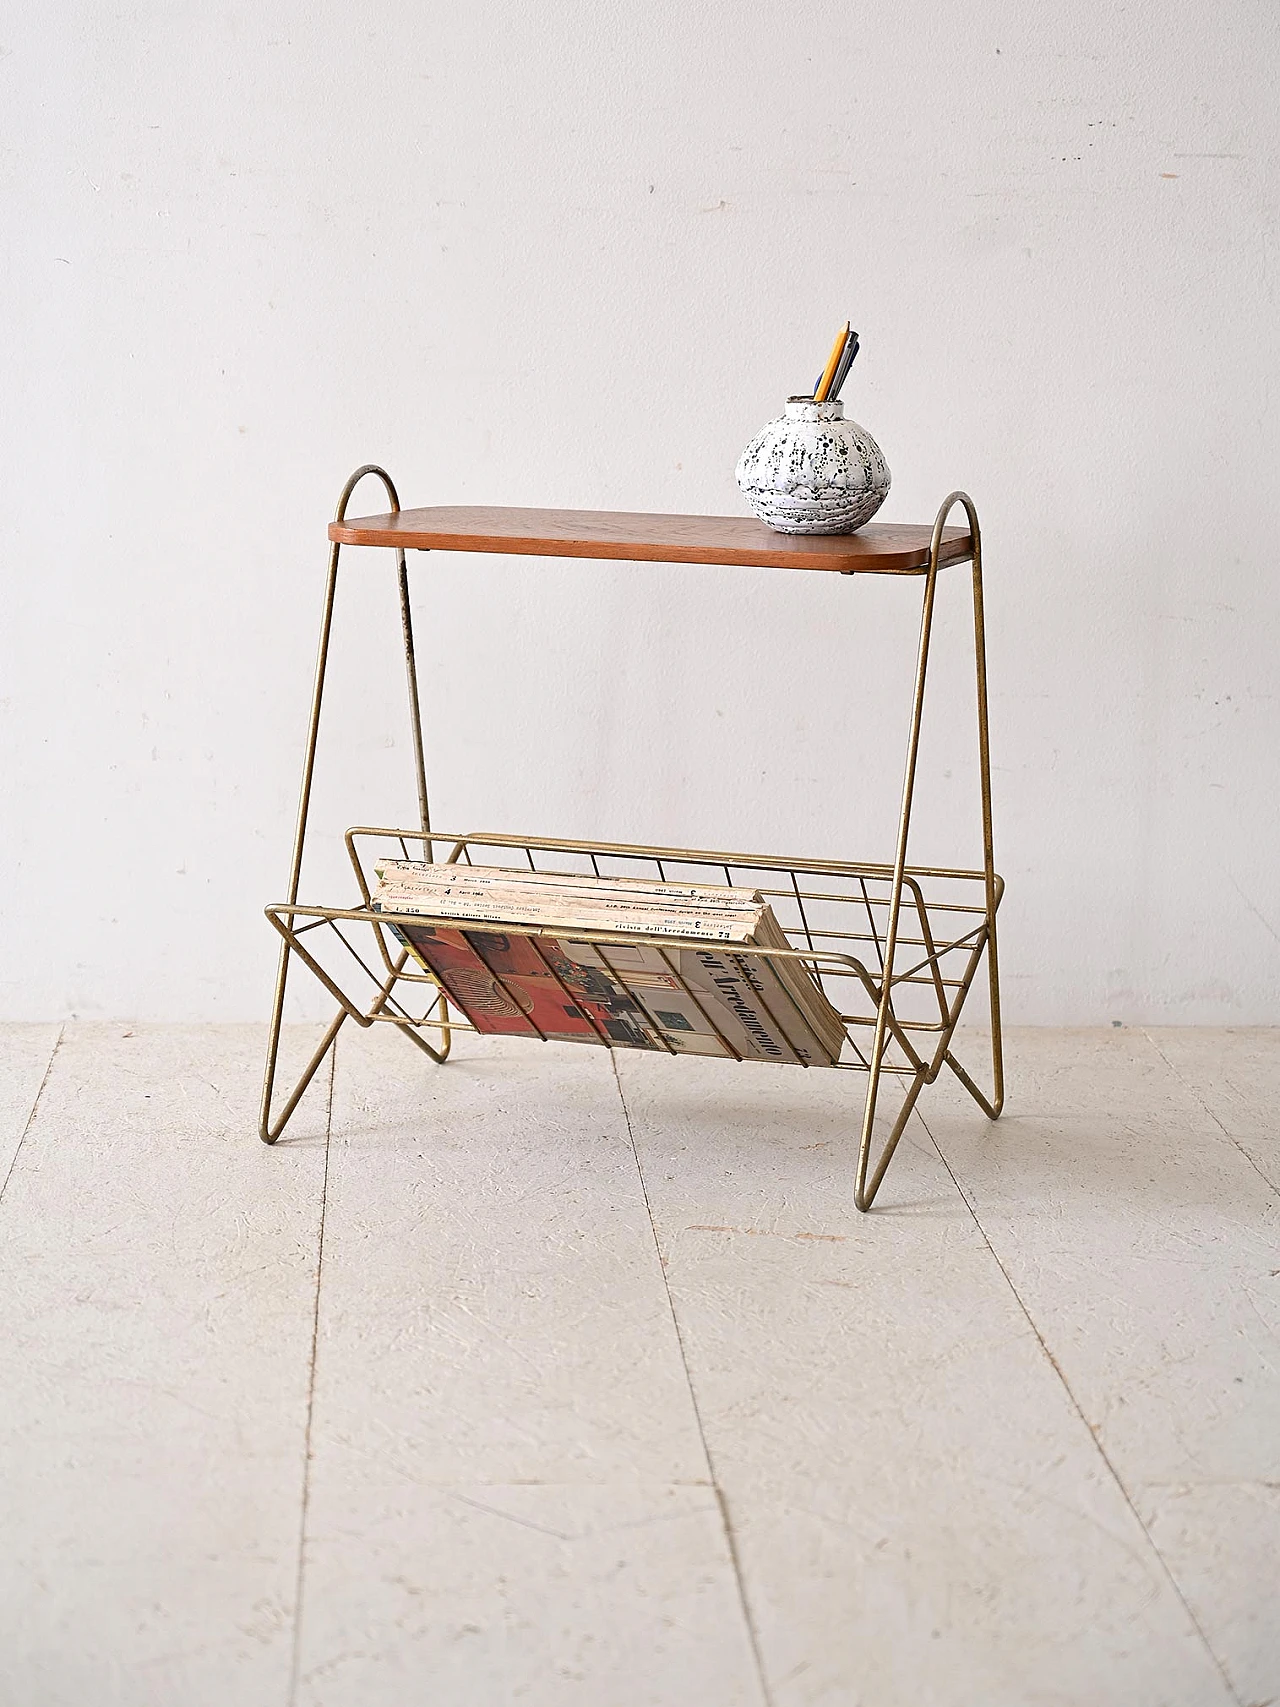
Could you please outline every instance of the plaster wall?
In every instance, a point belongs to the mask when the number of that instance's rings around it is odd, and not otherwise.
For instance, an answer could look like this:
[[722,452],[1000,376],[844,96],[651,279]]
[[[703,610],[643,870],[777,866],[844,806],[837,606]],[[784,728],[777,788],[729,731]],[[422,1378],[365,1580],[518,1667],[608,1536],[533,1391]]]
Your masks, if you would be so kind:
[[[733,462],[749,435],[811,377],[846,314],[864,340],[845,403],[882,443],[895,478],[883,519],[927,520],[954,486],[976,496],[986,532],[998,862],[1008,881],[1003,943],[1009,1017],[1031,1022],[1280,1020],[1277,849],[1277,237],[1280,27],[1271,4],[897,4],[481,4],[95,6],[19,0],[0,31],[0,195],[2,199],[0,505],[3,1016],[250,1018],[265,1014],[275,952],[260,906],[283,894],[331,508],[346,473],[366,459],[385,463],[405,500],[738,512]],[[413,563],[437,823],[887,858],[899,787],[917,588],[767,572],[432,556]],[[390,559],[346,558],[315,823],[409,821],[413,803]],[[962,580],[944,587],[915,855],[973,858],[978,828]],[[303,893],[333,899],[340,857],[321,849]],[[319,1011],[299,978],[291,1016]]]

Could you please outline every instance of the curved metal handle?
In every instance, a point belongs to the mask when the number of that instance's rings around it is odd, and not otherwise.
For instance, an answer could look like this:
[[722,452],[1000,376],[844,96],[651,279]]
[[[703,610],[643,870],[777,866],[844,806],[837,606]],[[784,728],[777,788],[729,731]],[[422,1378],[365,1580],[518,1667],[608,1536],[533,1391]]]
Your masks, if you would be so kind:
[[343,488],[335,512],[334,519],[335,523],[345,519],[347,505],[355,488],[363,478],[371,474],[377,476],[384,484],[390,501],[392,514],[399,514],[400,505],[396,489],[389,475],[379,465],[367,464],[357,469],[349,478]]

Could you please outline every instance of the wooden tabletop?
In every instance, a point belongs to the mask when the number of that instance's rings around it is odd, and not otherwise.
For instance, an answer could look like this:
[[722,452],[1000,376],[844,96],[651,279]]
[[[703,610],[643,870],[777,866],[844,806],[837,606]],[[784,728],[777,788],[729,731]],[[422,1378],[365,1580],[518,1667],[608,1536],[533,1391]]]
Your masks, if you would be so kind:
[[[789,535],[776,532],[754,518],[469,506],[441,506],[336,522],[329,526],[329,538],[340,544],[582,558],[755,566],[918,575],[926,571],[932,530],[929,526],[871,523],[854,535]],[[951,527],[944,532],[940,561],[944,564],[967,560],[971,554],[969,531]]]

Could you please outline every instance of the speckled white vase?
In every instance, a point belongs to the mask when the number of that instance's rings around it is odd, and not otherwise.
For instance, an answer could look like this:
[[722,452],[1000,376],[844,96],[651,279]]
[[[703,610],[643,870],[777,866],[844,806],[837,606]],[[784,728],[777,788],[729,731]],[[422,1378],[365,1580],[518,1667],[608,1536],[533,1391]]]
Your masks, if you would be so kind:
[[816,403],[810,398],[791,398],[786,403],[784,415],[770,422],[745,448],[736,467],[737,483],[757,516],[774,530],[786,533],[853,533],[877,512],[889,490],[891,475],[879,447],[863,428],[844,418],[842,401]]

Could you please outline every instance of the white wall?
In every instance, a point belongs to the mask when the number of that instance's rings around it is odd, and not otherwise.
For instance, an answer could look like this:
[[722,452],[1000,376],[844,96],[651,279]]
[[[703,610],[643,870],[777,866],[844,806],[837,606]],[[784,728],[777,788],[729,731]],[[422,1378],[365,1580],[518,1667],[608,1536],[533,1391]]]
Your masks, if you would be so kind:
[[[864,7],[668,0],[636,4],[97,6],[19,2],[0,30],[0,169],[3,185],[3,948],[0,1011],[10,1016],[261,1016],[275,959],[261,904],[283,893],[331,504],[351,466],[383,460],[409,503],[463,501],[738,512],[732,469],[742,443],[813,371],[846,313],[864,338],[845,401],[883,444],[895,478],[884,518],[925,521],[954,485],[976,495],[987,534],[998,862],[1008,878],[1005,949],[1010,1017],[1031,1021],[1280,1020],[1276,697],[1278,27],[1271,0],[1055,7],[1005,0]],[[433,556],[416,559],[437,822],[883,857],[897,793],[916,587],[774,573]],[[412,813],[389,557],[350,553],[341,600],[330,752],[316,799],[320,827]],[[918,854],[972,857],[976,826],[960,646],[963,582],[948,585]],[[303,889],[335,898],[325,855]]]

